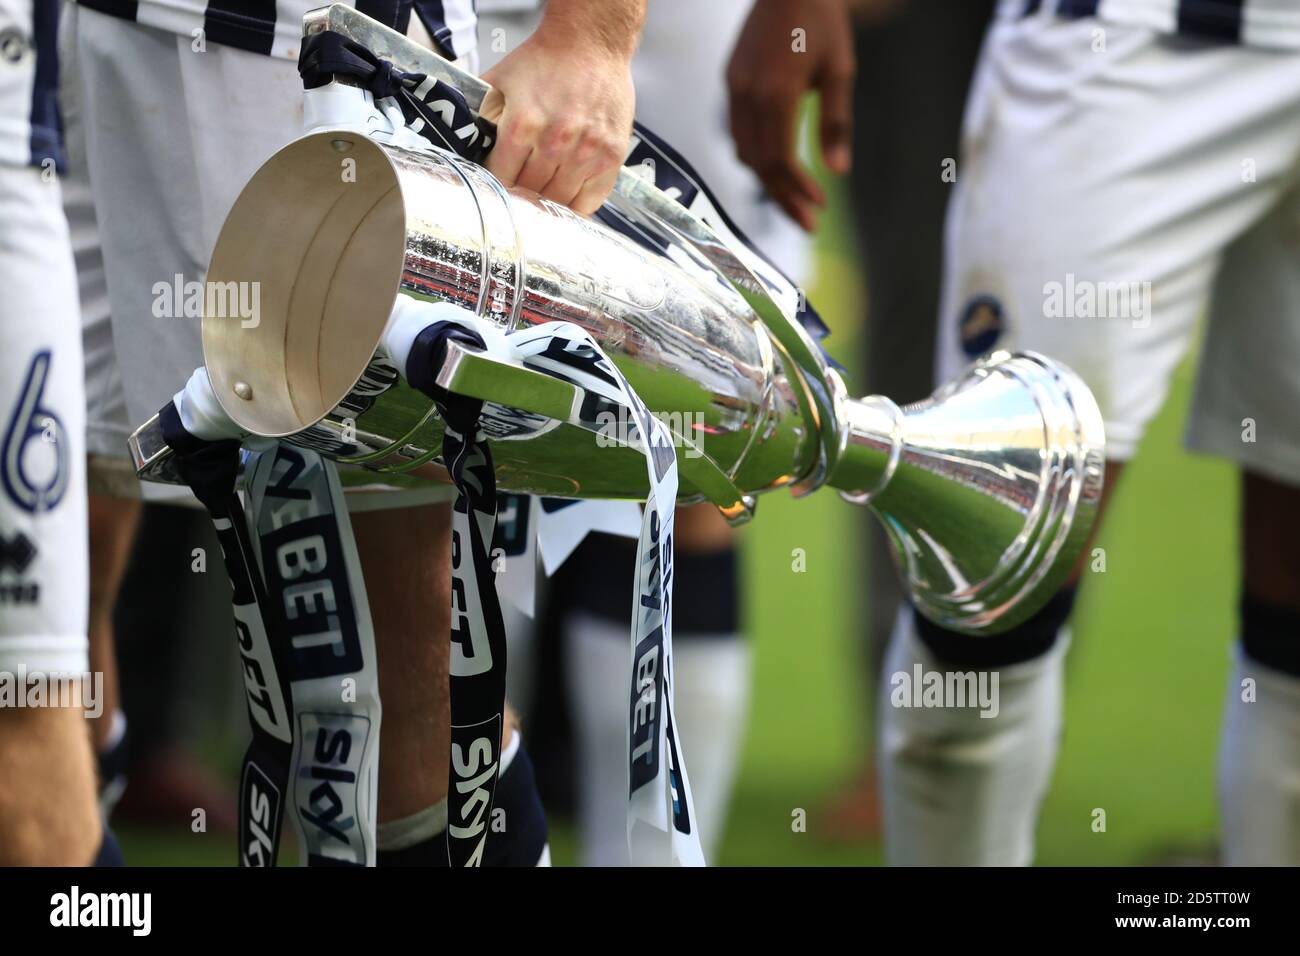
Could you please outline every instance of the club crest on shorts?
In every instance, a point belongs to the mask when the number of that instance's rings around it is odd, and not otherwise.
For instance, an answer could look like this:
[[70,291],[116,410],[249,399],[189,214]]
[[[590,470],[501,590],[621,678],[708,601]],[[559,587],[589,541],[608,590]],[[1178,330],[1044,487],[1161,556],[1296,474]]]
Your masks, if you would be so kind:
[[959,334],[961,346],[966,356],[973,359],[985,354],[994,349],[1006,329],[1005,311],[999,299],[990,294],[982,293],[970,298],[961,311],[959,319]]

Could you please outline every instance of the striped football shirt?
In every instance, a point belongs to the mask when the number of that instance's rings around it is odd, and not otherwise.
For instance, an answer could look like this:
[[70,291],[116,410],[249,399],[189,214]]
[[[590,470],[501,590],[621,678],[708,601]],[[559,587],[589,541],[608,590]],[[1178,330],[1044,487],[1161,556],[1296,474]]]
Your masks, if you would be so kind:
[[1300,50],[1300,0],[1002,0],[1000,11],[1001,16],[1021,16],[1052,13],[1069,18],[1094,17],[1103,23],[1152,29],[1164,33],[1273,49]]
[[[303,16],[310,10],[327,4],[330,0],[75,0],[87,8],[174,33],[263,54],[296,59],[300,48]],[[476,47],[477,18],[474,0],[341,0],[370,17],[405,34],[413,8],[444,56],[458,60]]]
[[58,0],[0,0],[0,165],[41,165],[47,158],[61,163],[61,139],[57,105],[57,34]]

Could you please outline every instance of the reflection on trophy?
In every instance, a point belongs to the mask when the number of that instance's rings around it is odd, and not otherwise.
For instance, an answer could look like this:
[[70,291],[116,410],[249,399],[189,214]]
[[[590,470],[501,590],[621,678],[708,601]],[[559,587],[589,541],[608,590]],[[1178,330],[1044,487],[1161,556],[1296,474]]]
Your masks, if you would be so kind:
[[[1040,355],[994,353],[924,402],[902,408],[883,396],[853,399],[812,339],[716,230],[626,170],[607,207],[647,244],[525,192],[507,190],[481,167],[446,152],[382,145],[351,129],[314,132],[279,151],[249,181],[224,225],[211,262],[208,283],[258,283],[261,309],[258,324],[207,314],[202,325],[205,357],[213,391],[230,418],[248,432],[312,447],[353,471],[399,484],[448,480],[439,456],[443,426],[430,399],[403,382],[380,343],[401,298],[451,302],[508,331],[559,320],[579,325],[599,343],[653,413],[675,430],[683,501],[710,501],[737,523],[753,514],[756,494],[785,487],[802,496],[826,485],[877,513],[893,541],[900,575],[920,612],[943,626],[975,633],[998,633],[1031,615],[1064,582],[1088,536],[1101,492],[1104,442],[1101,417],[1090,391],[1070,370]],[[641,453],[608,440],[583,411],[586,397],[573,383],[468,347],[452,345],[437,379],[445,389],[489,402],[493,455],[500,490],[572,498],[644,498],[649,488]],[[141,477],[169,480],[169,453],[155,418],[132,436],[132,448]]]

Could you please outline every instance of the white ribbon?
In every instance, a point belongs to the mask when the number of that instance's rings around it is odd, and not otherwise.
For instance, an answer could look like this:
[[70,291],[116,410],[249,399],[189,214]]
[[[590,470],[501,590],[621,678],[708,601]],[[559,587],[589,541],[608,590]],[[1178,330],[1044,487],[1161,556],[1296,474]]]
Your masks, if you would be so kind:
[[586,331],[570,323],[554,322],[509,333],[463,309],[444,303],[429,303],[400,296],[382,341],[394,366],[404,370],[411,345],[422,329],[437,321],[454,321],[480,334],[490,354],[570,382],[622,409],[619,420],[633,423],[625,442],[645,456],[649,491],[640,526],[632,611],[628,725],[628,833],[630,860],[637,865],[704,865],[687,771],[673,709],[672,612],[673,524],[678,484],[678,467],[669,428],[652,415],[620,371]]

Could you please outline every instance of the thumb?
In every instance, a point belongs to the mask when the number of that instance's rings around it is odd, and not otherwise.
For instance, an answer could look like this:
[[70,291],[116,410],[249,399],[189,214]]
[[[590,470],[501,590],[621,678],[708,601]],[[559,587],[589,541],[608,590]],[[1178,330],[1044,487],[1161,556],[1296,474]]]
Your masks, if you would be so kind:
[[505,110],[505,97],[494,84],[484,96],[478,114],[484,119],[498,124]]

